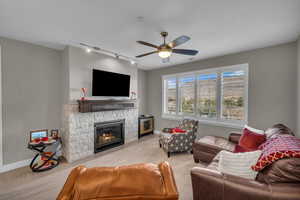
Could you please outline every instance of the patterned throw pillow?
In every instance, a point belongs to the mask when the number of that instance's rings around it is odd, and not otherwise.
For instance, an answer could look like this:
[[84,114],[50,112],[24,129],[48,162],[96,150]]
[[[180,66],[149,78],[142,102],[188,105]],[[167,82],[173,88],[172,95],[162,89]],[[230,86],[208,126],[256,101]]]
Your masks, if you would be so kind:
[[238,176],[245,178],[254,180],[255,179],[258,172],[255,171],[251,169],[251,166],[256,163],[261,154],[260,150],[256,151],[241,153],[234,153],[222,150],[219,154],[220,154],[219,157],[218,170],[223,173]]
[[258,148],[262,150],[262,154],[260,158],[256,164],[252,166],[252,170],[259,171],[263,169],[267,166],[280,159],[285,158],[300,158],[300,139],[290,135],[278,135],[277,137],[269,139],[263,144]]
[[287,158],[300,158],[300,152],[298,151],[284,151],[280,152],[274,152],[266,156],[261,158],[256,164],[252,166],[252,169],[256,171],[260,171],[266,167],[267,166],[280,159]]

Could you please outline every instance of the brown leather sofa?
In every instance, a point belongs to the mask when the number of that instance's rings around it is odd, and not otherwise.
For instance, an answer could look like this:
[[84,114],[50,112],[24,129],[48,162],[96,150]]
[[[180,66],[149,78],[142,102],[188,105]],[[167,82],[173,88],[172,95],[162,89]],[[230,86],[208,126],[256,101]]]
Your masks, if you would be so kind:
[[163,162],[158,165],[152,164],[137,164],[128,166],[112,167],[102,167],[88,168],[81,166],[74,168],[69,175],[66,182],[56,200],[178,200],[178,192],[170,165],[166,162]]
[[[239,141],[240,134],[236,133],[232,133],[226,143],[225,138],[216,137],[218,138],[207,138],[207,143],[196,142],[193,147],[195,162],[203,161],[202,162],[211,163],[206,167],[195,167],[191,170],[191,174],[194,200],[240,200],[244,199],[251,200],[300,200],[300,158],[284,159],[277,161],[258,174],[256,180],[251,180],[231,175],[224,174],[218,171],[217,167],[218,165],[218,159],[214,157],[219,151],[224,150],[230,151],[234,145]],[[288,178],[288,183],[286,182],[286,178]]]

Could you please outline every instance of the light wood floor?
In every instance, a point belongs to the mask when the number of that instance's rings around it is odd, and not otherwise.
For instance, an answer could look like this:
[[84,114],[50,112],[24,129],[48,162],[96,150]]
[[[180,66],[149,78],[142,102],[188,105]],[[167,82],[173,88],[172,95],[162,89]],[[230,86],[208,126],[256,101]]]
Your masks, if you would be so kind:
[[29,167],[25,167],[5,173],[0,174],[0,200],[54,200],[62,187],[68,175],[72,168],[78,165],[84,165],[89,167],[100,166],[108,166],[125,165],[137,163],[142,163],[146,162],[159,163],[163,161],[168,161],[172,166],[174,173],[181,200],[192,200],[192,190],[190,174],[190,169],[194,166],[201,165],[199,164],[194,164],[192,155],[188,153],[173,154],[169,159],[164,151],[158,147],[158,136],[147,136],[138,141],[133,142],[104,152],[99,153],[91,157],[71,164],[67,163],[63,163],[56,168],[47,172],[37,173],[32,173]]

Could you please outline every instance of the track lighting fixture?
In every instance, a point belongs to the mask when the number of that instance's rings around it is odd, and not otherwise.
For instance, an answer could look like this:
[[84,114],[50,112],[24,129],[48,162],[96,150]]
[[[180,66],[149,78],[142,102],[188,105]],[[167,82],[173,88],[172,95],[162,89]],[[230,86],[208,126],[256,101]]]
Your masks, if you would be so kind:
[[116,59],[120,59],[125,60],[131,63],[131,65],[133,65],[137,64],[135,60],[134,60],[130,57],[119,54],[108,50],[103,49],[99,47],[90,45],[85,43],[79,43],[79,45],[83,47],[83,49],[87,52],[85,53],[96,52],[100,52],[105,54],[108,55],[115,57]]

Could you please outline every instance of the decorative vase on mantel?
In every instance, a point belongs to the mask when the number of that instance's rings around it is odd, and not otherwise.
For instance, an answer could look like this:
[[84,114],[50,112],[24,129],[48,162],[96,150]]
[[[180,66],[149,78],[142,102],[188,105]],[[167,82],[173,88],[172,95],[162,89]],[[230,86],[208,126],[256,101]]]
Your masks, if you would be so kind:
[[87,88],[81,88],[82,96],[80,100],[83,101],[87,100],[86,95],[87,97]]
[[136,92],[132,91],[131,94],[130,98],[131,100],[135,100],[136,98]]

